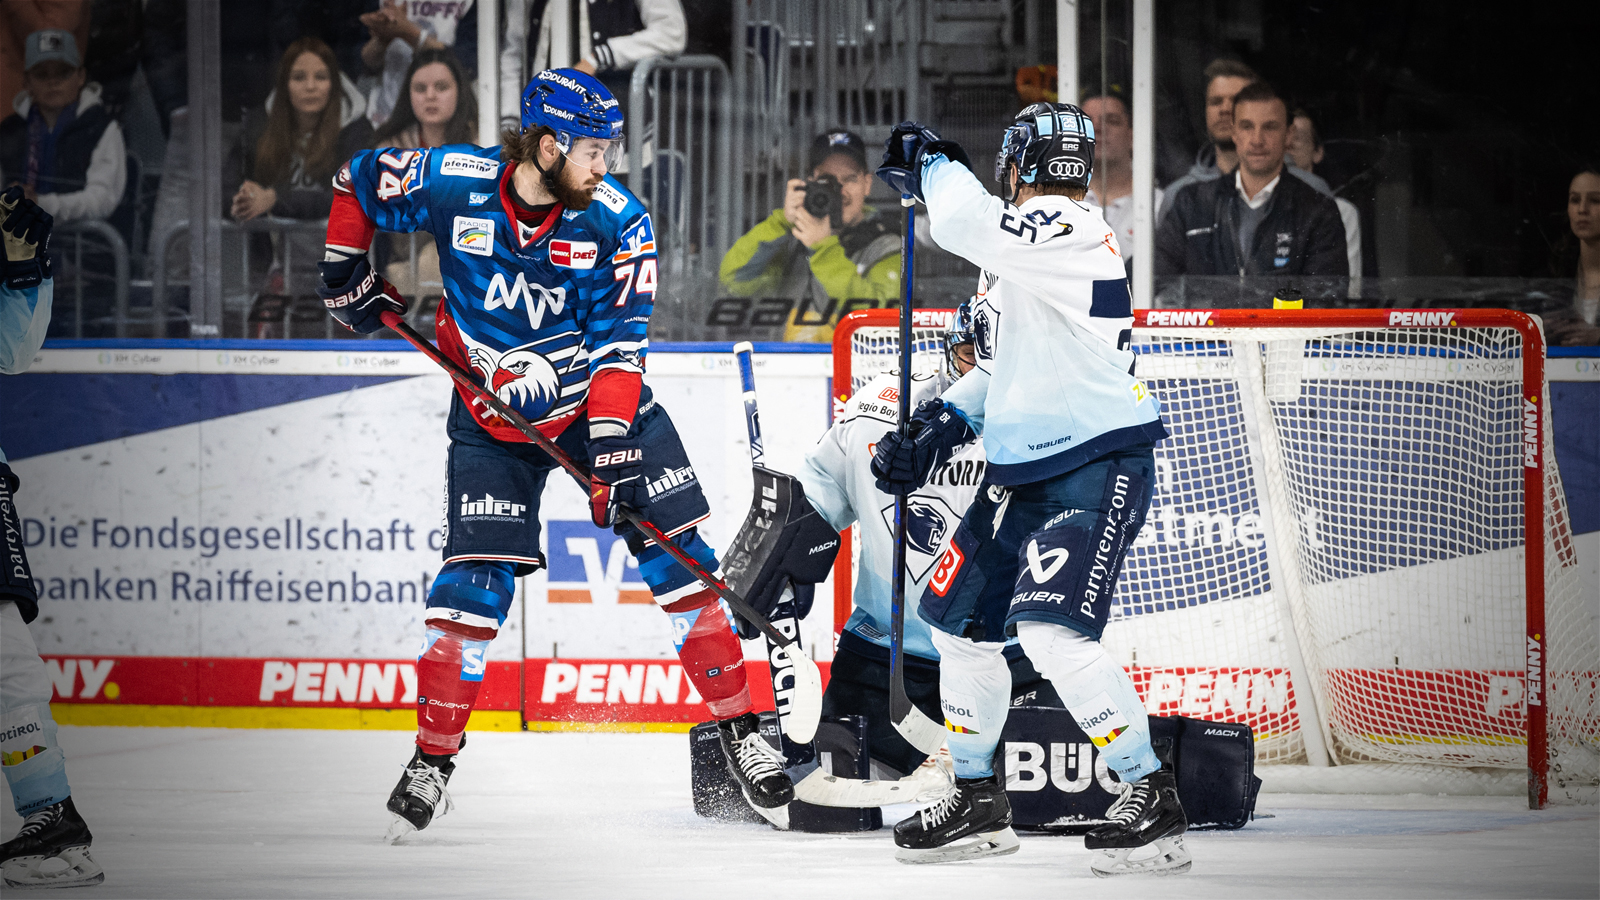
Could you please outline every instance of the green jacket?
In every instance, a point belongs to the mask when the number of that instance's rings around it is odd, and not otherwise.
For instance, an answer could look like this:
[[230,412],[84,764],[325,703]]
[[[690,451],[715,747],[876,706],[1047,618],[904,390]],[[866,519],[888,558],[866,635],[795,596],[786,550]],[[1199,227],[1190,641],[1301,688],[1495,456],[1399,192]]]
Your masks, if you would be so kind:
[[[791,225],[780,208],[736,241],[720,263],[720,283],[731,295],[804,301],[791,314],[785,340],[829,340],[836,317],[832,301],[870,299],[877,305],[900,299],[901,240],[897,227],[897,217],[890,214],[878,215],[872,207],[865,207],[863,220],[828,238],[810,251],[790,233]],[[826,312],[827,324],[799,325],[795,320],[801,316],[814,323]]]

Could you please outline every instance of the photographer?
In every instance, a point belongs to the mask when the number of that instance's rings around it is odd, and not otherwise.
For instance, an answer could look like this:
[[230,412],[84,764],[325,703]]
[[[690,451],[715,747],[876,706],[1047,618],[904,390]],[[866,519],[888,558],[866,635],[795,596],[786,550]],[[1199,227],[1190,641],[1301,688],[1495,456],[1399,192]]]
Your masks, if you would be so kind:
[[881,213],[864,204],[871,185],[863,139],[852,133],[836,129],[817,136],[810,149],[811,180],[791,179],[783,206],[735,242],[721,262],[720,277],[722,288],[733,295],[794,300],[785,325],[784,340],[830,342],[834,325],[845,311],[882,305],[899,297],[900,235],[898,209]]

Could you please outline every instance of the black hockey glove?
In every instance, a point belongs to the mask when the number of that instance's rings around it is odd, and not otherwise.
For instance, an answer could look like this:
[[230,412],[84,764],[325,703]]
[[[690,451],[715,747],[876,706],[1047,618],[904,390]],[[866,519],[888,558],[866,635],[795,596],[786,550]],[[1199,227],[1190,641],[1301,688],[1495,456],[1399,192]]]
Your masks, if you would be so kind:
[[884,158],[877,172],[878,177],[901,195],[909,194],[925,202],[921,186],[922,163],[926,157],[937,155],[959,162],[971,170],[971,164],[964,150],[955,142],[941,139],[937,133],[919,123],[908,121],[895,126],[886,142]]
[[625,435],[591,438],[588,447],[591,476],[590,494],[591,516],[595,525],[602,528],[614,525],[618,519],[618,505],[624,505],[641,511],[647,504],[647,486],[643,476],[642,451],[636,438]]
[[[800,481],[789,475],[756,466],[754,498],[750,512],[722,559],[722,569],[727,585],[769,620],[782,599],[785,587],[794,586],[796,618],[803,618],[809,613],[814,595],[814,585],[827,577],[839,548],[839,535],[808,501]],[[760,631],[741,617],[736,617],[739,633],[746,639],[754,638]]]
[[0,195],[0,235],[3,235],[4,259],[0,274],[7,288],[21,290],[36,287],[52,275],[49,244],[54,219],[35,202],[26,198],[21,185],[14,185]]
[[912,415],[907,435],[903,437],[897,432],[889,432],[879,441],[871,463],[871,472],[875,476],[877,488],[886,493],[909,492],[923,486],[937,469],[949,460],[958,446],[975,438],[976,434],[954,407],[942,400],[924,400]]
[[381,317],[382,311],[391,310],[403,315],[408,304],[400,292],[381,275],[372,269],[366,255],[357,255],[340,260],[319,262],[318,267],[323,285],[319,290],[319,295],[334,317],[353,331],[362,334],[374,333],[384,327]]

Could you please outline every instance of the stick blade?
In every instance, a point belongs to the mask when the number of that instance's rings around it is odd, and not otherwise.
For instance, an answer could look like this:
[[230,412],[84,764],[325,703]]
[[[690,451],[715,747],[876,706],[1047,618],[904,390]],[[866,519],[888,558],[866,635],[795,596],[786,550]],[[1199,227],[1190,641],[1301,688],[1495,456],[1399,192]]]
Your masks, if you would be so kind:
[[909,706],[905,716],[893,721],[893,726],[907,741],[919,751],[926,754],[936,753],[945,742],[946,730],[942,725],[933,721],[914,706]]
[[823,688],[819,668],[795,643],[783,649],[792,664],[795,683],[789,714],[782,719],[783,734],[791,741],[798,744],[808,744],[814,739],[821,715]]

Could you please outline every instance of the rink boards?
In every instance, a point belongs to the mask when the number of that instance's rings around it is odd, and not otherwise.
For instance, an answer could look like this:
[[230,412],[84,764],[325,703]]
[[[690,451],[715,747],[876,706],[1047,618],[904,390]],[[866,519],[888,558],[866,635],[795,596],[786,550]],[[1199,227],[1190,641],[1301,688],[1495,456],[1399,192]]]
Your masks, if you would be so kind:
[[[44,594],[34,632],[50,668],[61,720],[84,723],[413,728],[423,598],[438,567],[449,383],[421,355],[387,342],[250,343],[218,341],[96,346],[81,342],[46,349],[28,375],[7,379],[0,439],[23,483],[17,496],[33,571]],[[490,649],[474,728],[681,728],[708,717],[673,654],[666,618],[654,607],[621,540],[589,524],[583,492],[553,477],[539,515],[550,569],[520,580],[510,618]],[[713,512],[703,531],[713,547],[724,547],[748,508],[751,482],[738,380],[726,345],[680,345],[651,351],[648,381],[677,424]],[[1134,672],[1153,711],[1246,721],[1281,719],[1294,705],[1287,670],[1241,659],[1231,667],[1185,665]],[[829,422],[831,357],[800,346],[759,346],[756,360],[769,466],[792,471]],[[1520,715],[1519,671],[1497,665],[1457,676],[1482,695],[1488,721]],[[802,633],[825,668],[832,655],[831,608],[818,603]],[[767,693],[763,645],[751,641],[746,648],[756,694]]]

